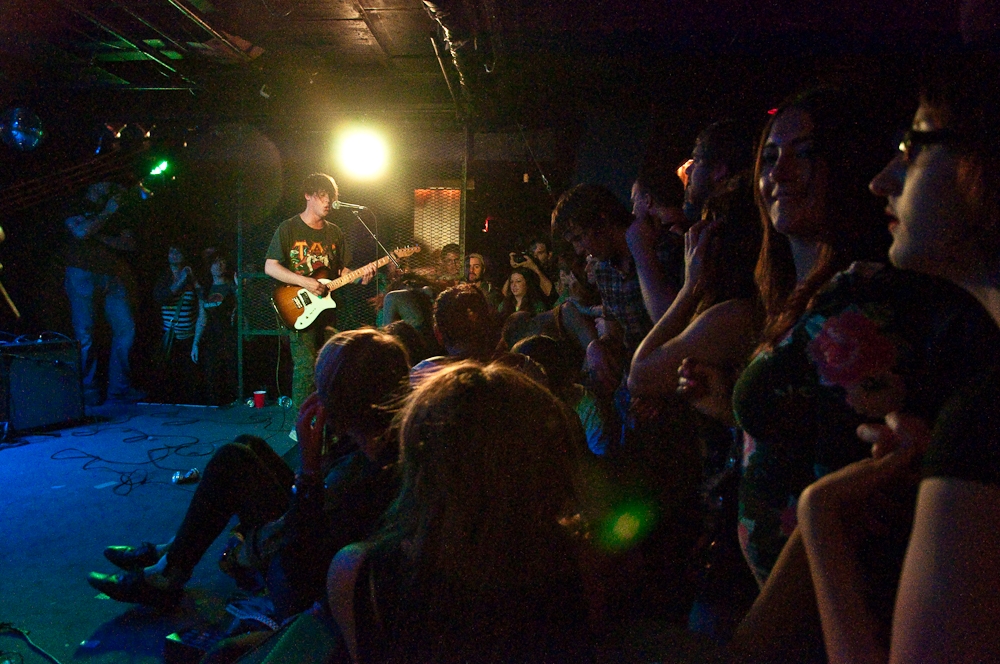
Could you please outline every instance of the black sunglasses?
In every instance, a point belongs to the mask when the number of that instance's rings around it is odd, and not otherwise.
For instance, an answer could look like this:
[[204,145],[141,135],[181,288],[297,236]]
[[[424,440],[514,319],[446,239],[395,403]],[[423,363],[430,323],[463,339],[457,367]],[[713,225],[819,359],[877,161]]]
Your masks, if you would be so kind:
[[921,147],[930,145],[948,143],[955,143],[959,140],[959,136],[953,129],[947,128],[937,130],[925,131],[910,129],[905,132],[899,145],[899,149],[903,154],[904,161],[909,164]]

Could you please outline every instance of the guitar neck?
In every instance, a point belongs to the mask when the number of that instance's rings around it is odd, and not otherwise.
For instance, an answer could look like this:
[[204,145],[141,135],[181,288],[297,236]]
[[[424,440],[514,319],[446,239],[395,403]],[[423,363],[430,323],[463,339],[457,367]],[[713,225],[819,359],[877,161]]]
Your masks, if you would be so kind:
[[373,267],[377,269],[387,264],[390,260],[389,256],[385,256],[362,267],[352,271],[342,276],[330,281],[327,285],[329,290],[335,290],[363,276],[366,271]]

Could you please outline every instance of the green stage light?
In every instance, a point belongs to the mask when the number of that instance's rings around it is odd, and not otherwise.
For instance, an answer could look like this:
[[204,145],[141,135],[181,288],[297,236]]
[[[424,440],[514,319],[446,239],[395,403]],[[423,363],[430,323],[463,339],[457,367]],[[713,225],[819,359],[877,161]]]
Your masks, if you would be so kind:
[[153,168],[150,171],[149,175],[160,175],[164,173],[168,170],[169,166],[169,161],[163,160]]

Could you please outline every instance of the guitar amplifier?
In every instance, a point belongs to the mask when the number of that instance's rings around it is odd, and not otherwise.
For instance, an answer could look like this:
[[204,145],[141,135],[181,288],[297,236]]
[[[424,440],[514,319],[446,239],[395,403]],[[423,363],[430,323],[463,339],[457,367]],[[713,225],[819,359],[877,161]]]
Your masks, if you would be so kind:
[[84,414],[80,352],[78,342],[69,340],[16,343],[0,345],[0,425],[5,430],[19,431],[66,424],[82,419]]

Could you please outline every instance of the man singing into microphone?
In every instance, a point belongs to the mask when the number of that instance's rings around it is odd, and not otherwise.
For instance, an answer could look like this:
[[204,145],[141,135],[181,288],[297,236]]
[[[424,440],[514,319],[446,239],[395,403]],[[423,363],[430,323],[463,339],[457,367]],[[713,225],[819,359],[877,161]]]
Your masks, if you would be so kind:
[[[338,199],[338,186],[330,174],[314,173],[306,178],[302,188],[305,200],[305,211],[282,222],[275,231],[267,251],[264,269],[265,273],[283,283],[301,287],[320,297],[327,295],[327,286],[309,275],[319,268],[328,268],[331,278],[347,273],[350,256],[342,229],[325,219]],[[301,330],[291,330],[289,340],[293,366],[293,406],[297,412],[305,400],[315,389],[313,378],[316,357],[327,336],[326,329],[332,322],[333,310],[327,310],[308,328]],[[294,436],[294,427],[290,435]]]

